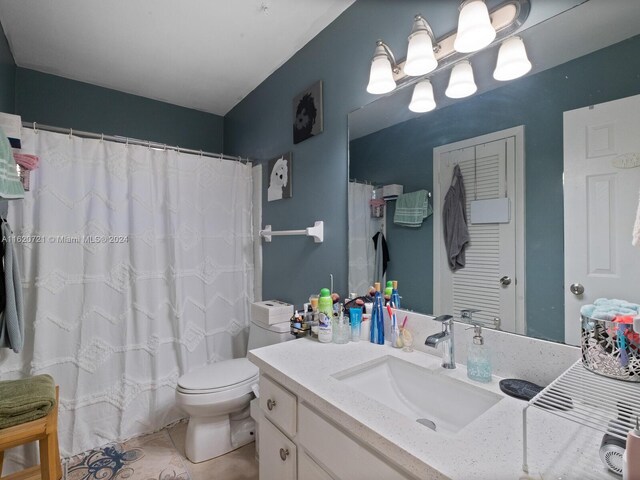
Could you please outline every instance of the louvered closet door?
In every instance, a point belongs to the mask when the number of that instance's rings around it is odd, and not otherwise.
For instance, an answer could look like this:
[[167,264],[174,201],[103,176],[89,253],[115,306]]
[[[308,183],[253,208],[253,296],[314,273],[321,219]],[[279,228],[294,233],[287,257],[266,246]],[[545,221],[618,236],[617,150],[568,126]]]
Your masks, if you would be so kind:
[[[514,137],[441,153],[434,161],[439,161],[439,205],[441,210],[445,196],[450,186],[454,165],[459,164],[462,173],[466,195],[466,212],[470,241],[466,249],[466,266],[453,273],[448,266],[442,236],[439,240],[442,246],[439,265],[440,277],[440,298],[434,300],[441,313],[453,313],[456,319],[460,319],[460,311],[464,309],[477,309],[481,311],[473,314],[473,319],[489,323],[499,317],[502,330],[516,331],[516,227],[513,204],[511,210],[511,220],[507,223],[472,224],[470,218],[470,205],[473,200],[484,200],[508,197],[512,198],[515,190],[514,171],[515,143]],[[507,285],[500,283],[501,277],[508,277],[512,282]]]

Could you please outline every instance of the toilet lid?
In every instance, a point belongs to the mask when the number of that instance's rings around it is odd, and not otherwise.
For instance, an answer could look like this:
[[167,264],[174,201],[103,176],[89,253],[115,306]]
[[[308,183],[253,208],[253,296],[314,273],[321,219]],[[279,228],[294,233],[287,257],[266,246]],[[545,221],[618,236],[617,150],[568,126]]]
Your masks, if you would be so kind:
[[178,386],[186,390],[208,390],[229,387],[246,381],[258,375],[259,369],[246,358],[235,359],[218,362],[202,367],[184,375],[178,379]]

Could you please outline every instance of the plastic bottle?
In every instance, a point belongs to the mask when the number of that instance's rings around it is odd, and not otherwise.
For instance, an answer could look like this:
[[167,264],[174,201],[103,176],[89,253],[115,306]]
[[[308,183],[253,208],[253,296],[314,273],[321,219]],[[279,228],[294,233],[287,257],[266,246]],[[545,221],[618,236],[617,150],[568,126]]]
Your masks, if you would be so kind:
[[640,427],[638,417],[636,417],[636,425],[634,429],[630,430],[627,436],[626,449],[623,455],[623,480],[640,480]]
[[384,325],[383,302],[380,290],[380,283],[376,281],[375,286],[376,292],[374,298],[373,308],[371,316],[371,321],[370,342],[377,344],[384,345]]
[[468,347],[467,362],[467,376],[471,379],[480,382],[486,383],[491,381],[492,377],[492,367],[489,348],[484,344],[484,340],[482,336],[482,329],[480,325],[474,325],[474,334],[472,342]]
[[390,300],[394,308],[399,309],[397,308],[401,308],[400,301],[400,297],[397,289],[398,281],[394,281],[392,282],[393,286],[392,287],[391,300]]
[[393,288],[393,282],[390,280],[386,282],[386,286],[384,292],[385,299],[390,298],[392,294]]
[[333,339],[332,325],[333,309],[333,303],[330,291],[327,287],[320,290],[320,296],[318,302],[318,340],[322,343],[330,343]]

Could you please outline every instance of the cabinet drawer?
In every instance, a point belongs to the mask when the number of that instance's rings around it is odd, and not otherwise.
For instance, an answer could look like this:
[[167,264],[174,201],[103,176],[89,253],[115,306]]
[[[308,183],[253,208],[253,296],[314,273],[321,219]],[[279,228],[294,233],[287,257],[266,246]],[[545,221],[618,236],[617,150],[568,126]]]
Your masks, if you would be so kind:
[[260,425],[259,436],[259,478],[267,480],[296,480],[297,476],[296,466],[297,464],[297,458],[296,445],[290,440],[272,424],[267,420],[263,420]]
[[272,380],[262,375],[259,381],[259,390],[260,394],[259,399],[261,409],[267,418],[271,420],[274,424],[284,431],[287,435],[292,436],[296,434],[297,400],[296,396],[291,393]]

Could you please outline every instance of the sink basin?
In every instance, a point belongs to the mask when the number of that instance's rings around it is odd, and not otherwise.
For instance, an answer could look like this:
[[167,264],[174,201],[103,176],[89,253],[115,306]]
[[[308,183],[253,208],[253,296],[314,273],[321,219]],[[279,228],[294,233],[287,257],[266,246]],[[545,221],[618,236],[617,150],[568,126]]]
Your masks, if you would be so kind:
[[441,372],[427,369],[391,356],[386,356],[377,361],[334,374],[333,377],[412,420],[419,422],[427,428],[440,432],[454,434],[470,423],[498,402],[502,397],[485,389],[445,376]]

